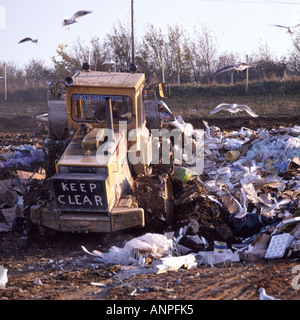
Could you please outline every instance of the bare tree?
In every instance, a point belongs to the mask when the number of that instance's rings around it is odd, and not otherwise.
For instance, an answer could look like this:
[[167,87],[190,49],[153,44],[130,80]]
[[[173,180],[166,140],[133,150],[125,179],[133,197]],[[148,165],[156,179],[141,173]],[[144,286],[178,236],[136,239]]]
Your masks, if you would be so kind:
[[152,79],[155,81],[162,78],[162,68],[166,63],[167,52],[166,51],[166,40],[164,35],[160,28],[156,30],[153,25],[148,24],[142,41],[139,47],[139,53],[137,59],[139,66],[141,65],[143,70],[146,74],[148,79]]
[[26,76],[26,80],[29,82],[42,87],[46,85],[46,81],[49,80],[54,77],[54,70],[49,67],[46,66],[42,60],[38,60],[32,59],[25,65],[24,70]]
[[202,28],[199,30],[195,28],[195,33],[196,37],[195,44],[195,64],[198,69],[199,73],[204,75],[208,84],[210,83],[212,74],[216,69],[218,57],[217,54],[217,50],[218,46],[216,38],[213,32],[209,30],[205,25],[202,25]]
[[131,61],[131,33],[128,27],[123,26],[119,21],[118,24],[114,25],[112,33],[108,34],[106,40],[105,38],[104,44],[107,48],[107,49],[111,54],[114,58],[116,63],[116,69],[120,71],[128,71]]

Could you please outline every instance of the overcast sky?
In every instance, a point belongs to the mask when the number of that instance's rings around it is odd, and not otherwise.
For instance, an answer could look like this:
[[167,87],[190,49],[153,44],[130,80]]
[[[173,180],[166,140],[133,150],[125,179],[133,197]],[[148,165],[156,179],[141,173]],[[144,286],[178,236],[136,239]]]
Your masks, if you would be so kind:
[[[300,1],[252,0],[159,0],[134,0],[135,20],[135,32],[137,39],[143,35],[147,24],[152,24],[167,34],[167,27],[177,25],[185,29],[187,34],[192,37],[194,26],[199,27],[203,24],[214,33],[219,45],[219,53],[224,51],[238,53],[244,56],[258,50],[259,43],[267,44],[273,53],[280,58],[292,48],[291,36],[282,28],[270,26],[274,24],[289,26],[300,23]],[[71,46],[79,37],[87,46],[93,36],[97,36],[101,40],[112,31],[114,23],[120,22],[129,27],[131,26],[131,0],[87,0],[83,1],[75,0],[0,0],[0,61],[12,61],[21,66],[25,64],[31,59],[39,59],[51,65],[51,57],[55,55],[58,44],[67,44]],[[80,18],[78,23],[71,25],[69,31],[62,27],[62,20],[64,16],[68,18],[78,10],[91,10],[93,13]],[[18,44],[23,37],[39,38],[40,42],[38,46],[30,42]]]

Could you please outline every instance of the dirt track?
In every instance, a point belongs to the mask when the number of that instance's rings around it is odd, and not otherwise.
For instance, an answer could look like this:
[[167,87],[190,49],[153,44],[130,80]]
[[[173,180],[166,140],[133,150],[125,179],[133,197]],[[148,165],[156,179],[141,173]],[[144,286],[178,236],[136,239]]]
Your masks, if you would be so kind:
[[[39,237],[29,240],[22,234],[9,232],[0,234],[0,264],[8,269],[8,282],[5,290],[0,290],[0,300],[139,300],[257,300],[259,296],[258,289],[264,287],[267,293],[283,300],[300,300],[300,291],[293,288],[292,281],[296,274],[292,272],[292,268],[300,263],[287,258],[270,260],[263,260],[256,262],[236,262],[231,265],[216,264],[214,268],[204,265],[189,270],[183,269],[159,275],[151,274],[139,274],[126,278],[126,273],[116,266],[104,265],[82,251],[81,244],[91,251],[95,249],[105,252],[113,245],[122,246],[126,240],[143,234],[142,230],[135,232],[110,235],[63,234],[48,238]],[[33,120],[27,119],[25,129],[23,125],[25,120],[21,117],[17,123],[14,119],[14,128],[9,121],[0,120],[0,145],[4,146],[37,143],[41,145],[46,135],[42,127],[37,127]],[[279,125],[286,126],[296,124],[297,119],[280,119],[279,123],[274,120],[263,119],[261,124],[257,118],[254,124],[248,120],[236,117],[229,125],[228,120],[222,123],[221,119],[209,122],[210,125],[216,125],[223,129],[229,128],[233,130],[242,126],[258,128],[266,125],[270,126]],[[106,286],[91,285],[93,281]]]

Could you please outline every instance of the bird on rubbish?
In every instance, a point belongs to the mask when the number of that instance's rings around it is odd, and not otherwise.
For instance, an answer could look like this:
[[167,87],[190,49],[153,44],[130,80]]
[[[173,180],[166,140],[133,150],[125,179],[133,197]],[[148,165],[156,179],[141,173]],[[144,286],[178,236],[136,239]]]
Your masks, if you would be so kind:
[[69,19],[68,19],[64,17],[63,19],[62,26],[66,27],[67,26],[72,24],[78,22],[77,19],[85,15],[92,13],[92,11],[82,10],[80,10],[73,14],[71,18]]
[[216,73],[220,73],[227,72],[234,70],[239,71],[237,72],[242,71],[248,68],[253,67],[252,65],[245,63],[234,63],[236,64],[231,64],[223,67],[217,70]]
[[273,216],[276,209],[280,207],[280,206],[288,203],[292,200],[287,198],[280,200],[279,203],[275,197],[273,198],[274,202],[272,205],[268,205],[264,203],[264,205],[262,207],[261,215]]
[[158,102],[158,110],[160,114],[160,120],[162,125],[167,124],[168,124],[175,128],[179,130],[183,133],[184,132],[191,134],[194,132],[192,125],[188,123],[185,123],[180,114],[177,118],[174,116],[169,108],[163,100],[162,102],[162,100]]
[[[255,174],[254,172],[255,170],[250,167],[250,168],[243,166],[239,164],[236,166],[242,170],[244,174],[240,180],[240,181],[243,186],[251,183],[256,180],[257,180],[261,178],[260,175]],[[254,168],[256,168],[255,166]]]
[[29,37],[25,37],[25,38],[19,41],[18,44],[23,43],[29,41],[30,41],[36,44],[39,44],[39,39],[33,39]]
[[246,199],[247,200],[244,188],[241,188],[241,199],[240,203],[228,190],[226,190],[227,192],[233,200],[237,205],[238,207],[238,211],[234,215],[235,218],[243,218],[247,215],[248,211],[247,213]]
[[217,143],[221,142],[221,139],[216,138],[211,136],[210,129],[210,128],[207,121],[203,120],[202,121],[203,123],[206,129],[205,128],[204,137],[204,143],[206,144],[213,143]]
[[237,104],[233,103],[234,104],[221,103],[210,112],[210,114],[214,114],[222,110],[225,110],[230,112],[231,114],[236,113],[240,111],[245,111],[251,116],[256,118],[258,115],[254,113],[250,107],[246,105]]
[[0,289],[5,289],[6,284],[8,280],[7,273],[8,270],[1,265],[0,266]]
[[264,288],[260,288],[259,291],[259,300],[281,300],[267,294],[266,293],[265,289]]
[[290,26],[276,25],[272,25],[274,26],[283,28],[287,29],[287,33],[293,34],[294,33],[295,33],[297,28],[300,27],[300,24],[299,24],[292,26],[288,27]]

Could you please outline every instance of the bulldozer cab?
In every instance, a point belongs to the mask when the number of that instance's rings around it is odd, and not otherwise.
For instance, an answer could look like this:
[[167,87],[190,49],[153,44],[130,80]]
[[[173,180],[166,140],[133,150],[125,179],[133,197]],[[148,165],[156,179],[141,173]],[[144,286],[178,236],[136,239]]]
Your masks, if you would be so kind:
[[142,94],[144,86],[145,78],[144,74],[121,73],[101,72],[81,72],[72,78],[72,82],[67,83],[66,101],[67,105],[68,121],[68,128],[76,131],[82,123],[87,123],[95,127],[106,128],[118,128],[120,121],[125,122],[129,129],[142,129],[145,125],[145,115],[144,106],[142,102]]

